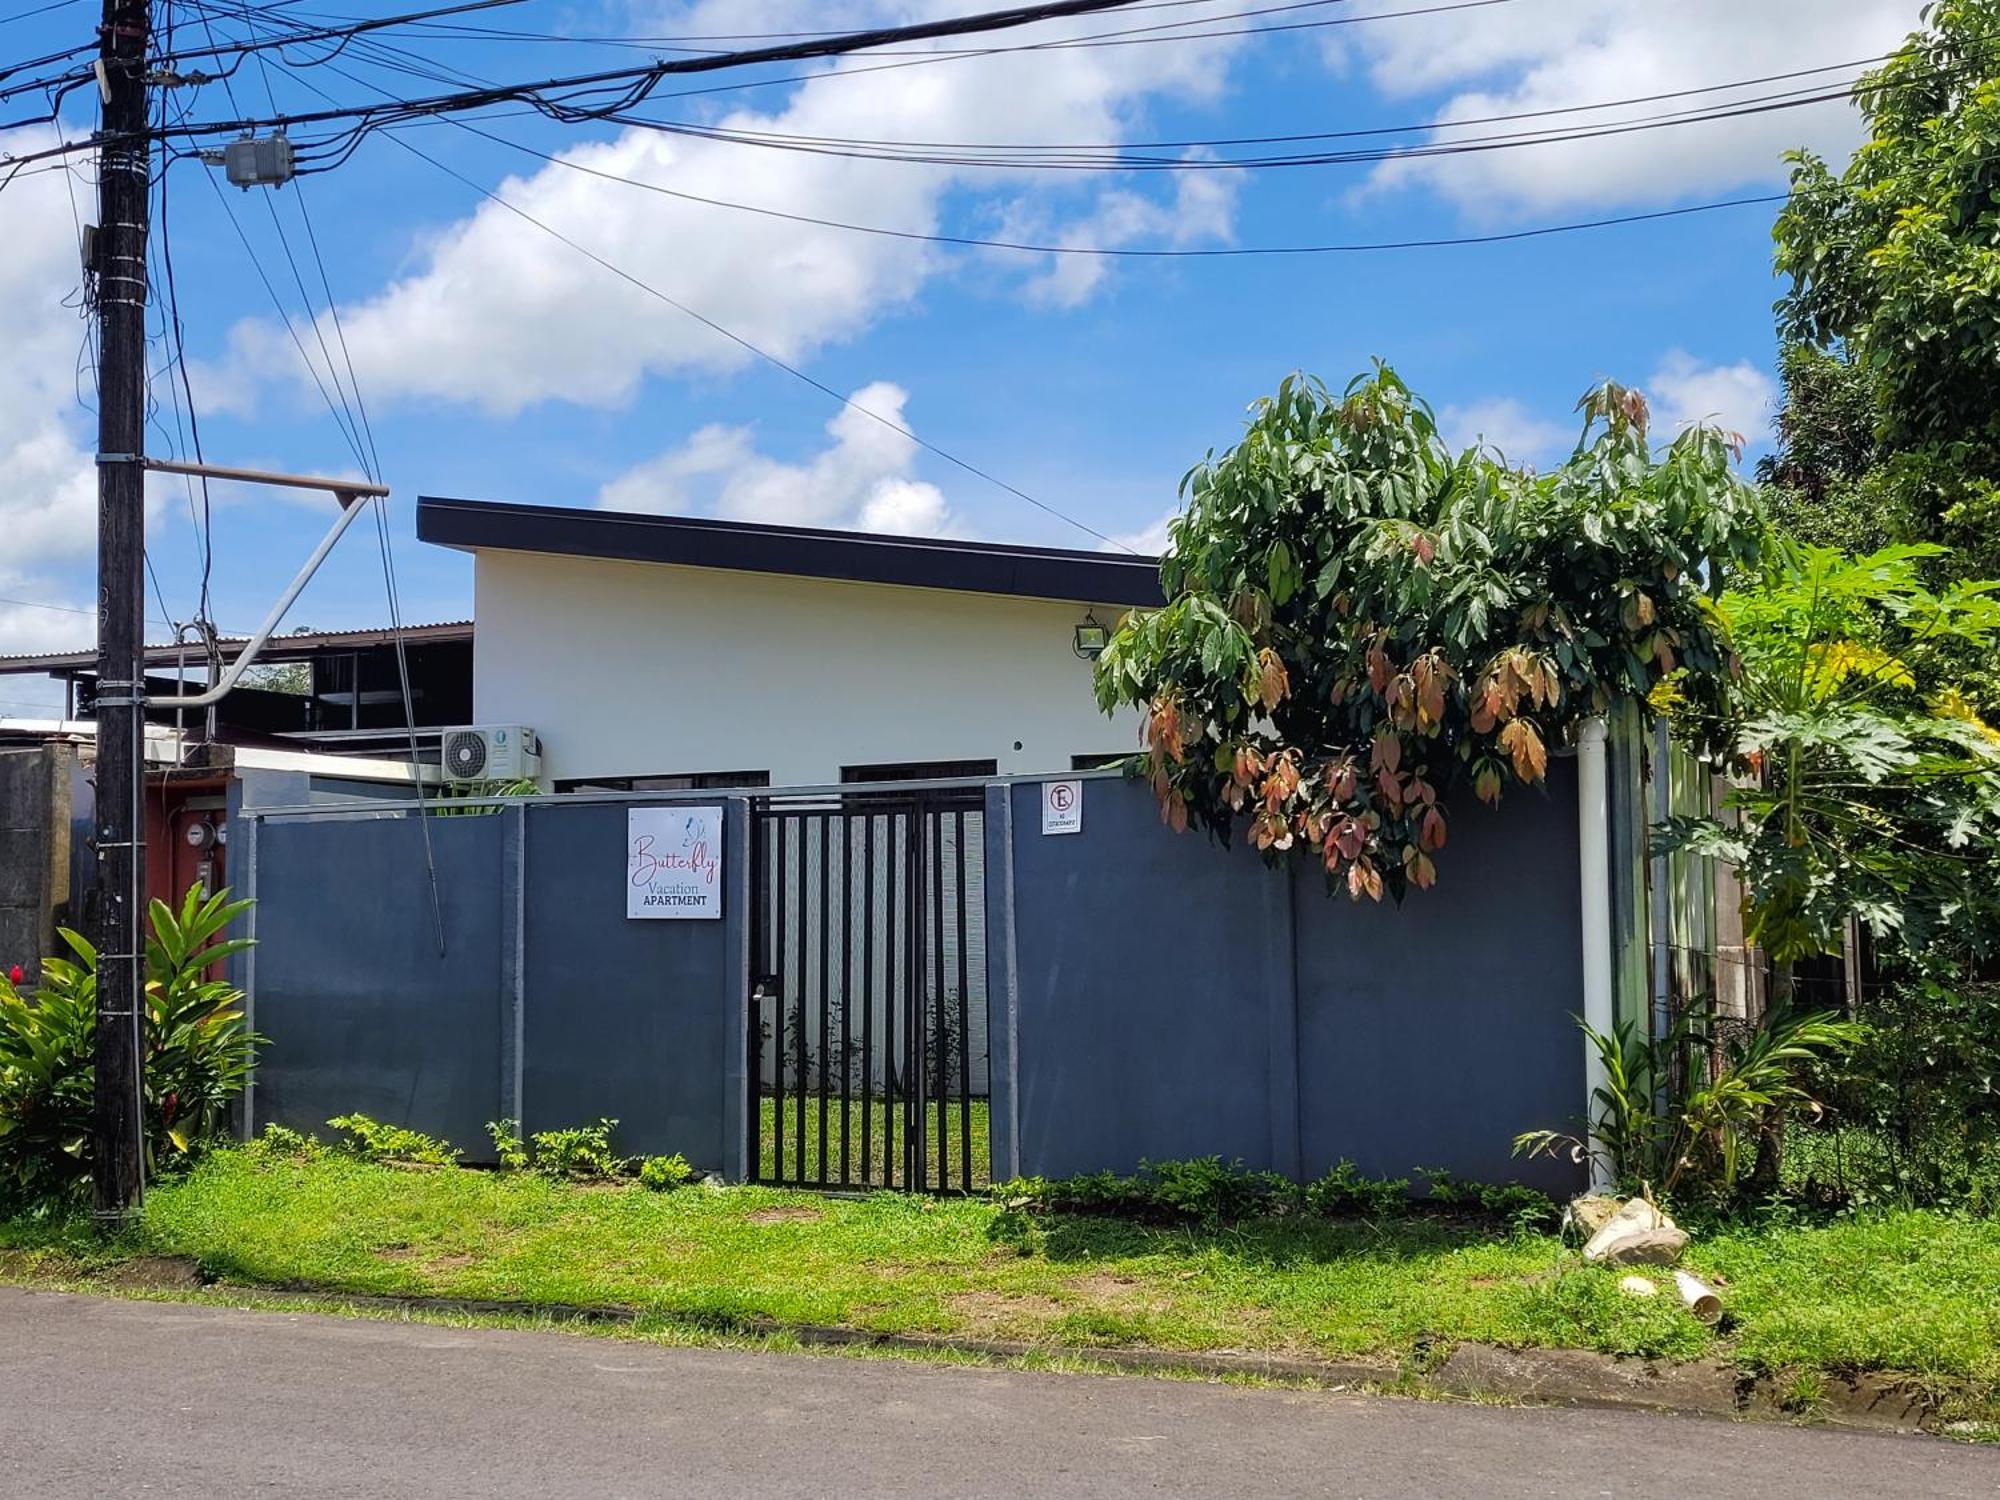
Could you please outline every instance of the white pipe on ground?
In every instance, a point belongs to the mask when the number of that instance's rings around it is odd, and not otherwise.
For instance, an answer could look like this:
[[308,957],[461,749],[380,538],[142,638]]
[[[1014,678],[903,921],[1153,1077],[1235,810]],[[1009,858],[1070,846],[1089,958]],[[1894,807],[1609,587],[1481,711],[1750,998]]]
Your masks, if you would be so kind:
[[[1577,747],[1583,1020],[1599,1034],[1610,1035],[1616,1020],[1614,1013],[1607,751],[1608,731],[1604,718],[1595,716],[1582,724]],[[1596,1134],[1597,1090],[1606,1083],[1606,1074],[1595,1045],[1585,1036],[1585,1113],[1592,1150],[1591,1187],[1600,1191],[1612,1186]]]

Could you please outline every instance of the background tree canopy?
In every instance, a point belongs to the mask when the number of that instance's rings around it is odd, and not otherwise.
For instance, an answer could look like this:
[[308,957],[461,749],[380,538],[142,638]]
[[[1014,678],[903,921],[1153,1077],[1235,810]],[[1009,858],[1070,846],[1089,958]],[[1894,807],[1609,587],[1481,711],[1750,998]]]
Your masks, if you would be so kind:
[[1707,597],[1731,571],[1758,564],[1764,525],[1756,492],[1731,470],[1731,440],[1707,426],[1687,429],[1656,463],[1646,441],[1647,406],[1638,394],[1607,382],[1582,399],[1583,431],[1571,460],[1542,476],[1480,448],[1454,455],[1438,435],[1431,410],[1383,366],[1334,395],[1318,381],[1294,375],[1255,407],[1243,441],[1188,473],[1162,572],[1168,606],[1126,618],[1097,666],[1100,706],[1143,706],[1151,781],[1170,825],[1202,824],[1224,838],[1245,812],[1259,849],[1308,851],[1357,898],[1431,885],[1459,792],[1497,803],[1507,786],[1541,783],[1550,753],[1618,695],[1646,696],[1670,673],[1709,721],[1720,722],[1732,664]]
[[1778,309],[1781,336],[1805,346],[1784,359],[1789,409],[1780,424],[1783,447],[1768,472],[1788,500],[1830,501],[1825,528],[1786,512],[1808,541],[1834,541],[1827,529],[1845,519],[1873,520],[1859,544],[1851,532],[1837,540],[1844,548],[1889,541],[1935,541],[1952,547],[1954,577],[2000,576],[2000,255],[2000,0],[1946,0],[1925,10],[1925,27],[1857,92],[1870,137],[1839,175],[1811,152],[1794,155],[1793,191],[1775,226],[1777,269],[1792,282]]

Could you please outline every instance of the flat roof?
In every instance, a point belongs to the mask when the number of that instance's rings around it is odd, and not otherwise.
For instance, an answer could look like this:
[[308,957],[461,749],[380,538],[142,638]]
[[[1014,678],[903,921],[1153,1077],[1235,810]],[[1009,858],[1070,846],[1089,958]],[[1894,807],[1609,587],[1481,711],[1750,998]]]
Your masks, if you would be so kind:
[[461,550],[498,550],[686,566],[1124,606],[1158,606],[1164,602],[1156,557],[1116,553],[781,526],[701,518],[419,496],[416,527],[421,540]]

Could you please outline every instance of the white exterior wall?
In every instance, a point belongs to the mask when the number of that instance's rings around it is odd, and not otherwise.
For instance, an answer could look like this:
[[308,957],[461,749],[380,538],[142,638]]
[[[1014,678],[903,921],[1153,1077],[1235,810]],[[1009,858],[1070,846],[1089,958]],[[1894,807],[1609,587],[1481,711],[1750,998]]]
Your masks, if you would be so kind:
[[[528,725],[542,735],[544,780],[769,770],[773,786],[835,783],[844,765],[992,758],[1001,774],[1069,770],[1073,755],[1126,753],[1139,745],[1136,712],[1108,720],[1095,708],[1090,665],[1073,654],[1073,633],[1086,604],[688,567],[482,550],[477,554],[474,698],[479,723]],[[1097,619],[1114,625],[1123,610],[1099,606]]]

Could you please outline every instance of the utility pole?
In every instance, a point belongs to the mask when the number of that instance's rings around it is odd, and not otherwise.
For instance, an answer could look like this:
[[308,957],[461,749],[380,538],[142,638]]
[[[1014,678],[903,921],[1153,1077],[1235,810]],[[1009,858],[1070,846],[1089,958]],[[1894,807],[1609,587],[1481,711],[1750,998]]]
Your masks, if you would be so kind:
[[142,1087],[144,838],[141,814],[144,762],[144,464],[146,319],[151,147],[146,75],[151,0],[103,0],[98,82],[102,102],[95,262],[98,335],[98,637],[95,902],[98,957],[92,1145],[94,1213],[101,1226],[115,1226],[136,1210],[142,1195]]

